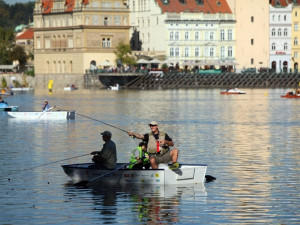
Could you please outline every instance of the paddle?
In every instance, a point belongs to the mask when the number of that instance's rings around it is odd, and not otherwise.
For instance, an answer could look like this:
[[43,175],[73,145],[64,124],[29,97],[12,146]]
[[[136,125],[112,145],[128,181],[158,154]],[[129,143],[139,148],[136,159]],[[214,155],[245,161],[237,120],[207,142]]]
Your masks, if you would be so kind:
[[129,165],[127,164],[125,164],[116,169],[108,172],[106,173],[91,179],[90,180],[82,181],[79,182],[74,184],[74,186],[85,186],[89,184],[91,182],[105,176],[117,171],[121,169],[123,169],[127,166]]
[[45,110],[39,115],[38,119],[40,119],[42,115],[43,115],[47,112],[51,110],[53,107],[49,107],[51,108]]

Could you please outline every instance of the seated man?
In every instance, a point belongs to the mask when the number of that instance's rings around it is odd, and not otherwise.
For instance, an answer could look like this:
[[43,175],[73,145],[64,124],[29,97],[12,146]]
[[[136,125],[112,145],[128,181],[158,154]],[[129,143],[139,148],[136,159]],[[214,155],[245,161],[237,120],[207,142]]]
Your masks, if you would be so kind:
[[92,160],[95,164],[97,167],[105,169],[114,169],[116,165],[117,160],[117,156],[116,147],[115,143],[111,140],[112,134],[110,131],[103,131],[105,132],[101,133],[103,141],[105,142],[101,151],[95,151],[91,152],[91,155],[94,155],[92,159]]
[[149,156],[147,152],[147,145],[145,142],[141,142],[139,145],[139,147],[136,147],[132,152],[130,162],[129,169],[144,169],[142,168],[149,169],[150,167],[149,160]]

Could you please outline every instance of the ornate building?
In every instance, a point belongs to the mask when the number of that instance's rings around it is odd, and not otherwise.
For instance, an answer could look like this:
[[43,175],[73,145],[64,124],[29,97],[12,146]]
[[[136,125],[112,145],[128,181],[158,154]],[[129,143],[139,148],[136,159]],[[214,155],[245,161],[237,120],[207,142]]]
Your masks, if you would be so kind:
[[[66,75],[81,76],[89,69],[94,69],[102,65],[103,63],[108,64],[115,65],[115,56],[114,51],[119,42],[129,43],[129,10],[127,4],[122,0],[47,0],[36,0],[34,13],[35,66],[35,72],[37,76],[42,75],[49,79],[56,75]],[[40,77],[40,86],[43,78]]]

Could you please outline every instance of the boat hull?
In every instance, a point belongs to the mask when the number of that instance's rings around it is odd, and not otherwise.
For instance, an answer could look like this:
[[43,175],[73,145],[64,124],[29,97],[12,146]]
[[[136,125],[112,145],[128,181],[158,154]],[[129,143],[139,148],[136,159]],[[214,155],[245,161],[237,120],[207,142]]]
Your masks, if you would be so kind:
[[34,89],[30,87],[24,87],[22,88],[11,88],[12,91],[30,91]]
[[286,95],[282,95],[281,98],[300,98],[300,95],[296,95],[292,94],[294,95],[287,94]]
[[73,179],[71,180],[75,183],[82,181],[87,181],[99,176],[104,175],[104,176],[100,178],[93,181],[93,183],[96,182],[114,185],[119,184],[145,184],[166,185],[170,185],[177,184],[175,185],[186,184],[195,184],[204,183],[207,166],[199,164],[182,164],[179,169],[174,170],[170,170],[167,164],[160,164],[159,169],[139,170],[134,170],[127,169],[127,164],[118,163],[116,167],[121,169],[117,170],[111,170],[99,169],[95,168],[93,163],[83,163],[85,164],[80,164],[62,165],[64,172]]
[[246,94],[246,92],[229,92],[224,91],[220,92],[220,94],[225,95],[233,95]]
[[9,116],[14,118],[28,120],[66,120],[75,119],[76,112],[74,111],[57,111],[51,112],[51,111],[49,112],[7,112]]

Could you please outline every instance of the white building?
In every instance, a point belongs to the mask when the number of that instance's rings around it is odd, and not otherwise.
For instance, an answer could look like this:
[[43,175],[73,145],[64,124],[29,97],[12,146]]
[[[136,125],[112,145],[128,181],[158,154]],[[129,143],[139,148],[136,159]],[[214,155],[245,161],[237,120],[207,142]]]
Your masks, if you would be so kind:
[[287,6],[282,5],[278,0],[272,4],[269,5],[270,9],[270,27],[269,25],[270,33],[270,66],[274,71],[279,72],[290,72],[292,67],[291,57],[292,49],[291,43],[292,35],[292,4],[288,4]]

